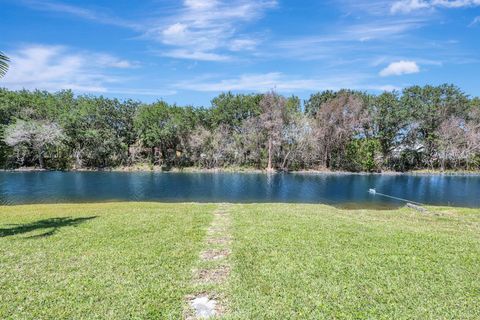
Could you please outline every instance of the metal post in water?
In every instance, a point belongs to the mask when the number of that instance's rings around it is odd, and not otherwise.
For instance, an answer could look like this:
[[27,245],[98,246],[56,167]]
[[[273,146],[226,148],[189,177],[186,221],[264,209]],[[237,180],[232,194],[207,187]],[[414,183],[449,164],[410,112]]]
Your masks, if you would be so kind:
[[412,201],[405,199],[400,198],[392,196],[377,192],[376,189],[372,188],[371,187],[368,191],[368,193],[375,196],[378,195],[386,197],[400,201],[406,202],[407,207],[414,209],[421,212],[427,212],[427,210],[421,206],[423,206],[423,204],[421,203]]

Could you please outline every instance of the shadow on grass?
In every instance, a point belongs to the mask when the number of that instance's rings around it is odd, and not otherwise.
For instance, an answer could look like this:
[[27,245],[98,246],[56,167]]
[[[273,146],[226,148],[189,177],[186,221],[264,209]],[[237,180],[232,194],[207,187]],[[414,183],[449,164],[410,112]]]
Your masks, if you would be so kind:
[[96,216],[92,216],[90,217],[75,218],[67,217],[46,219],[33,222],[31,223],[10,225],[13,227],[7,228],[0,228],[0,237],[4,237],[27,233],[38,230],[45,229],[51,229],[46,232],[39,235],[32,236],[28,238],[48,237],[56,233],[61,227],[75,226],[82,223],[96,218]]

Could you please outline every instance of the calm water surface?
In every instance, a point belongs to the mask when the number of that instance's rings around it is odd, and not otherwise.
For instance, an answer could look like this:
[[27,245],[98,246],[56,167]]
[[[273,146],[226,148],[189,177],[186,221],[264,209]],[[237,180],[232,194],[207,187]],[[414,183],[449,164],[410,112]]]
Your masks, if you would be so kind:
[[373,188],[382,193],[426,204],[474,207],[480,207],[480,176],[399,175],[311,174],[276,174],[272,175],[258,174],[218,173],[126,173],[104,172],[0,172],[0,204],[88,202],[117,201],[209,202],[278,202],[301,203],[323,203],[346,207],[383,208],[403,206],[403,202],[369,194],[368,189]]

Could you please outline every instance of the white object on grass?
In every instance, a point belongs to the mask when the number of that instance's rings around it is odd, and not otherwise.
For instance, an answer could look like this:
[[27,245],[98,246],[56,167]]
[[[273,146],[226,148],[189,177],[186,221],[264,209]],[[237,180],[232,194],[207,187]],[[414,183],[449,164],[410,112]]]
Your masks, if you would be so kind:
[[198,318],[202,318],[204,319],[209,318],[215,316],[216,312],[215,313],[216,302],[215,300],[211,300],[207,297],[206,296],[204,297],[200,297],[195,299],[191,301],[191,306],[195,311],[197,319]]

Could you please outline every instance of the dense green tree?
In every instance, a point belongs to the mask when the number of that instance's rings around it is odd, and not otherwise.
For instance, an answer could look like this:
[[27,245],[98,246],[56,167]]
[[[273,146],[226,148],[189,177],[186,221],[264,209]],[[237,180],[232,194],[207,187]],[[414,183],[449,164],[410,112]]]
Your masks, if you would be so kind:
[[324,91],[316,93],[311,95],[309,99],[305,101],[304,105],[305,109],[305,112],[308,116],[315,117],[319,111],[322,105],[333,99],[337,96],[337,92],[326,90],[328,91]]
[[[161,101],[149,106],[144,106],[139,110],[135,121],[135,125],[138,135],[144,146],[151,149],[152,164],[161,161],[169,165],[173,157],[172,152],[176,153],[178,146],[181,142],[182,135],[192,127],[192,110],[174,106],[170,106],[165,102]],[[156,155],[156,149],[161,153]]]
[[359,139],[352,139],[347,146],[345,154],[345,163],[344,168],[350,171],[359,172],[373,172],[379,170],[379,166],[377,162],[377,154],[380,150],[380,144],[377,139],[365,138]]
[[127,159],[128,164],[131,164],[133,159],[131,159],[130,148],[136,143],[137,139],[137,133],[135,129],[135,125],[134,121],[138,111],[141,105],[138,101],[128,100],[121,103],[119,103],[116,112],[118,114],[117,119],[114,123],[114,127],[118,137],[125,146],[127,153]]
[[127,146],[120,135],[122,126],[120,118],[119,105],[119,101],[108,99],[102,97],[94,98],[86,96],[82,96],[76,99],[75,107],[69,112],[62,117],[62,124],[68,137],[66,142],[72,154],[75,168],[80,168],[84,166],[91,167],[104,167],[117,165],[126,161],[127,150]]
[[297,115],[301,113],[302,113],[302,107],[300,98],[296,96],[293,95],[285,99],[287,100],[286,101],[285,104],[286,112],[290,115]]
[[385,92],[375,98],[372,108],[373,123],[375,127],[374,134],[378,140],[385,165],[388,165],[388,160],[390,159],[393,148],[401,144],[403,139],[402,135],[410,119],[411,119],[409,110],[400,101],[398,92]]
[[431,86],[415,86],[405,89],[403,92],[401,103],[408,109],[414,120],[410,124],[411,137],[415,138],[414,144],[421,144],[427,165],[432,168],[435,164],[437,147],[439,142],[438,129],[443,122],[452,116],[465,117],[469,106],[468,97],[456,86],[445,84],[437,87]]
[[260,102],[262,98],[262,95],[254,94],[249,95],[239,94],[235,95],[229,92],[227,93],[223,93],[212,100],[211,115],[211,123],[215,128],[221,125],[225,125],[233,130],[239,130],[244,120],[259,115],[261,111],[260,106]]

